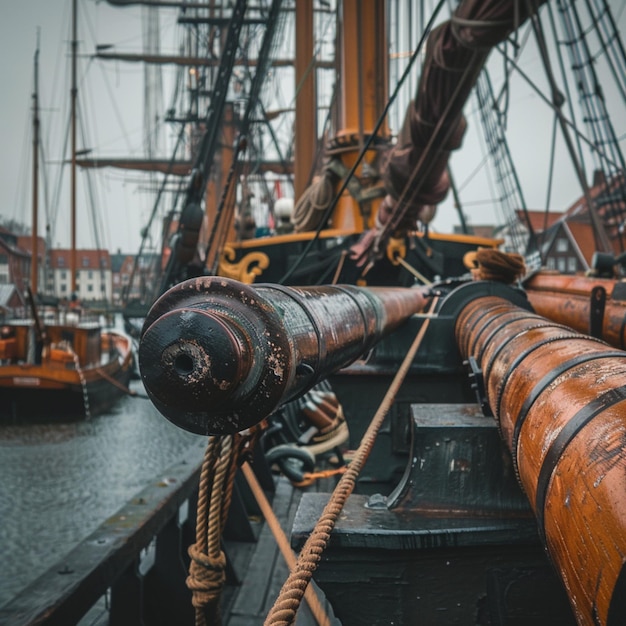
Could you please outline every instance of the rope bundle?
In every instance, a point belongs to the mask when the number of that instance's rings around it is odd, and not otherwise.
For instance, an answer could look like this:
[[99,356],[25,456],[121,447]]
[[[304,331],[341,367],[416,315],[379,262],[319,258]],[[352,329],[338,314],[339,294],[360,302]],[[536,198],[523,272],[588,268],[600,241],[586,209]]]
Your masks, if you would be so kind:
[[467,254],[465,260],[469,266],[475,279],[480,280],[486,280],[499,282],[510,284],[523,277],[526,271],[525,261],[522,255],[515,253],[506,253],[496,249],[482,248],[474,252]]
[[211,557],[201,552],[196,544],[192,544],[188,550],[191,560],[187,582],[187,586],[192,592],[192,603],[195,608],[203,608],[220,598],[221,590],[225,581],[225,575],[226,559],[222,550],[217,557]]
[[233,435],[219,437],[213,436],[209,438],[201,472],[199,490],[196,531],[196,542],[187,549],[191,559],[186,585],[192,592],[192,603],[195,609],[195,626],[221,626],[220,602],[221,593],[225,580],[226,557],[221,548],[221,537],[231,500],[235,474],[237,467],[238,448],[233,443]]

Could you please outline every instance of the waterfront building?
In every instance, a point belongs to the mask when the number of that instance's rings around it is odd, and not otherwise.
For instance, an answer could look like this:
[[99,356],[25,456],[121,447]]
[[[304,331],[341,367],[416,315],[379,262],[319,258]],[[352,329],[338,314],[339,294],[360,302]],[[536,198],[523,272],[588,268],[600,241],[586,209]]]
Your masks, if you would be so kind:
[[[77,249],[76,254],[76,297],[82,302],[111,302],[112,290],[111,258],[108,250],[100,249]],[[48,284],[52,293],[61,299],[72,299],[71,291],[70,260],[71,250],[67,249],[51,249],[48,279]]]

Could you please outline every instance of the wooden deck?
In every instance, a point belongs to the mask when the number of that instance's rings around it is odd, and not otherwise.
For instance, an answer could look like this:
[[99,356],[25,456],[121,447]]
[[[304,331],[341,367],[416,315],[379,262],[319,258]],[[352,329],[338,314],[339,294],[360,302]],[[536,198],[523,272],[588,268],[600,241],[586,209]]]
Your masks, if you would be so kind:
[[[226,541],[225,546],[227,555],[239,580],[239,585],[227,585],[224,593],[222,611],[224,626],[262,626],[264,621],[288,576],[288,568],[268,525],[260,521],[253,522],[257,527],[258,537],[256,542]],[[272,501],[273,509],[283,530],[289,536],[295,514],[303,491],[293,487],[287,479],[281,476],[276,479],[276,486]],[[304,600],[295,621],[296,626],[315,626],[317,623]],[[332,610],[320,590],[312,583],[333,626],[340,626],[340,621],[334,617]],[[316,490],[314,486],[306,489]]]

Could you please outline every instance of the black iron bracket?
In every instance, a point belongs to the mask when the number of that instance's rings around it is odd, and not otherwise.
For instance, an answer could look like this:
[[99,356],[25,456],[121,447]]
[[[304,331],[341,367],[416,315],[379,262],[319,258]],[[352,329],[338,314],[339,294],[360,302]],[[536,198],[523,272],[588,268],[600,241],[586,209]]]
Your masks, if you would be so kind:
[[471,382],[471,387],[474,391],[476,395],[477,401],[482,411],[485,416],[493,417],[493,413],[487,399],[485,389],[483,373],[474,357],[471,355],[465,363],[470,369],[469,377]]

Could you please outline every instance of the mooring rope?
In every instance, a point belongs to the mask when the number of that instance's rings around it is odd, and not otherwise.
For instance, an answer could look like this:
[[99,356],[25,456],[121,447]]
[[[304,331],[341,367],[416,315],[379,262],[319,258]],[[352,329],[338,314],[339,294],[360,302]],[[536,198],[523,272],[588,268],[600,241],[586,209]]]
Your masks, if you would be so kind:
[[133,396],[137,396],[138,394],[111,376],[105,371],[101,368],[96,368],[96,372],[104,379],[128,395]]
[[89,399],[86,379],[80,365],[80,361],[77,354],[68,343],[65,347],[72,357],[75,365],[75,368],[78,374],[81,386],[85,415],[86,419],[90,419],[91,416]]
[[425,285],[432,285],[432,281],[427,278],[422,274],[418,270],[412,266],[404,259],[399,255],[395,257],[396,261],[412,274],[421,282]]
[[[326,547],[331,533],[347,499],[353,490],[358,476],[368,457],[375,441],[378,432],[391,406],[417,352],[432,318],[425,318],[420,329],[404,359],[361,441],[352,461],[336,486],[315,527],[302,548],[295,566],[290,573],[265,621],[263,626],[290,626],[294,622],[296,614],[308,585]],[[434,298],[430,310],[434,311],[439,298]]]

